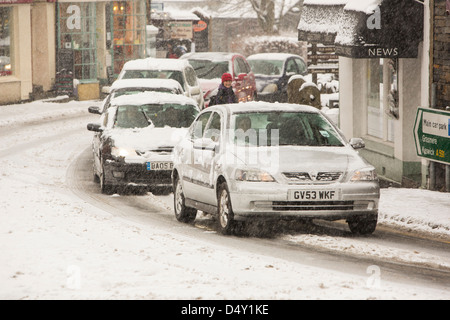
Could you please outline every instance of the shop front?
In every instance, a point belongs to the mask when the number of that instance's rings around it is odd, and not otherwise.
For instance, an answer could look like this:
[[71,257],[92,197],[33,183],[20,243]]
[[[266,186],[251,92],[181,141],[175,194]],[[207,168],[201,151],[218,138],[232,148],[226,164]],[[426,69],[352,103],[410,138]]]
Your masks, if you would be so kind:
[[[126,61],[145,57],[146,21],[146,0],[116,1],[83,1],[59,0],[57,4],[57,14],[58,18],[57,29],[57,69],[56,86],[62,88],[71,75],[76,84],[80,84],[81,91],[87,88],[87,98],[98,95],[99,87],[104,84],[111,83],[118,74]],[[76,94],[81,95],[79,89]]]
[[55,60],[54,44],[55,24],[54,4],[52,0],[0,0],[0,104],[11,103],[29,99],[34,90],[49,90],[52,86],[52,80],[54,76]]
[[369,162],[375,166],[381,179],[393,185],[418,186],[422,184],[422,164],[415,151],[413,129],[417,107],[429,106],[429,85],[428,78],[429,58],[428,54],[429,36],[424,30],[428,28],[426,4],[411,0],[363,0],[359,1],[347,0],[328,2],[321,4],[313,0],[305,0],[301,18],[298,26],[299,40],[308,42],[334,45],[339,59],[340,99],[340,126],[347,137],[363,137],[367,147],[360,152]]

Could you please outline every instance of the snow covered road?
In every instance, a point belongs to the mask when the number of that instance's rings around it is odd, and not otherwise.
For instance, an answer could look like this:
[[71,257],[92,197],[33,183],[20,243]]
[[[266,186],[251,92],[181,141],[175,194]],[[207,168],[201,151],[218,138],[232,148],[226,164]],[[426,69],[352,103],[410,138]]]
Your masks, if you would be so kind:
[[[194,226],[177,223],[172,212],[172,195],[160,196],[150,194],[102,196],[92,179],[89,163],[89,150],[92,134],[85,129],[87,122],[96,120],[98,116],[86,114],[88,103],[74,103],[67,107],[65,120],[49,119],[57,114],[54,109],[45,114],[48,121],[42,124],[33,123],[42,116],[27,112],[28,125],[22,127],[14,112],[6,107],[0,106],[0,251],[0,298],[5,299],[446,299],[450,298],[448,272],[450,268],[449,217],[439,215],[434,219],[437,242],[418,239],[411,245],[412,236],[404,229],[396,235],[381,229],[369,237],[354,237],[338,226],[308,225],[267,237],[227,237],[217,234],[209,218],[202,219]],[[392,210],[402,208],[400,203],[395,207],[395,193],[403,190],[381,193],[388,201],[382,221],[401,221],[400,214],[393,220]],[[450,203],[447,198],[433,192],[432,201],[438,210],[448,210]],[[442,281],[430,281],[428,269],[442,269]],[[429,223],[419,217],[409,220],[410,230]],[[16,110],[33,110],[29,106],[21,105]],[[403,267],[410,264],[420,267]]]

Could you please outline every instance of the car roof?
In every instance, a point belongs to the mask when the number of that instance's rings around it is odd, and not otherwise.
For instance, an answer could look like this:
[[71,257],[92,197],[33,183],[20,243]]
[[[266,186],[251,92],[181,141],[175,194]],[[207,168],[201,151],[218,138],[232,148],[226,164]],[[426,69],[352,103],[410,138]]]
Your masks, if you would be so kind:
[[193,105],[198,107],[197,103],[194,99],[181,95],[172,94],[170,93],[156,92],[150,91],[152,92],[142,92],[131,95],[125,95],[118,97],[113,100],[112,105],[116,106],[119,105],[131,105],[154,104],[172,103],[177,104],[188,104]]
[[285,103],[274,103],[259,101],[251,101],[249,102],[233,104],[216,105],[209,107],[204,110],[210,110],[221,109],[228,113],[234,114],[235,113],[242,113],[259,111],[264,112],[276,111],[291,112],[296,112],[300,111],[307,112],[317,113],[321,112],[316,108],[308,105],[293,104]]
[[182,55],[180,58],[185,59],[201,59],[214,61],[215,60],[220,61],[229,60],[234,56],[238,55],[243,57],[242,55],[238,53],[220,52],[193,52]]
[[247,57],[247,60],[257,59],[260,60],[285,60],[290,57],[296,57],[301,58],[301,56],[295,54],[287,53],[257,53],[259,54],[254,54]]
[[125,63],[122,70],[179,70],[183,70],[187,66],[191,66],[187,60],[174,59],[164,58],[145,58],[143,59],[139,59],[131,60]]
[[146,78],[142,79],[121,79],[114,81],[110,88],[110,90],[125,88],[157,88],[164,87],[172,89],[173,88],[182,88],[179,82],[173,79],[153,79]]

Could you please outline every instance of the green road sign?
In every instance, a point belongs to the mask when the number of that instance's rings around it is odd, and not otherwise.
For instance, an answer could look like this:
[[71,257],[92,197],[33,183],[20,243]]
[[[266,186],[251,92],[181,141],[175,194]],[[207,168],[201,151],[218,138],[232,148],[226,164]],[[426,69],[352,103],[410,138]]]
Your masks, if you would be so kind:
[[414,135],[417,154],[420,157],[439,162],[450,164],[450,113],[443,110],[424,108],[418,108],[414,129]]

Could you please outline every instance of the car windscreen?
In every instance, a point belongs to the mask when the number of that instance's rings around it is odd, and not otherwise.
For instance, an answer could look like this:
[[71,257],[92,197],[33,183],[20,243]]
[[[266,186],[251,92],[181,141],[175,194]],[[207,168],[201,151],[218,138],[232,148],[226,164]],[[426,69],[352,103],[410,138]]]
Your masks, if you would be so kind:
[[254,74],[267,75],[281,75],[283,70],[283,61],[279,60],[248,60],[248,62]]
[[185,104],[168,103],[164,104],[150,104],[142,105],[141,107],[145,114],[151,121],[155,127],[159,127],[161,128],[167,126],[177,128],[186,128],[190,126],[195,118],[199,112],[197,108],[193,105]]
[[272,112],[258,112],[238,113],[233,115],[232,121],[234,132],[233,137],[236,144],[246,144],[264,146],[273,146],[278,145],[283,146],[287,145],[298,146],[344,146],[343,141],[332,125],[320,113],[300,112],[288,112],[274,111]]
[[152,123],[148,117],[140,106],[132,105],[122,105],[117,107],[117,110],[114,123],[114,127],[125,128],[143,128],[147,127]]
[[184,89],[184,80],[183,76],[182,71],[178,70],[125,70],[122,79],[147,79],[145,78],[152,79],[172,79],[178,81]]
[[213,79],[220,78],[225,73],[229,73],[228,66],[228,61],[213,61],[209,60],[189,59],[189,62],[192,66],[197,74],[198,78],[207,79]]

